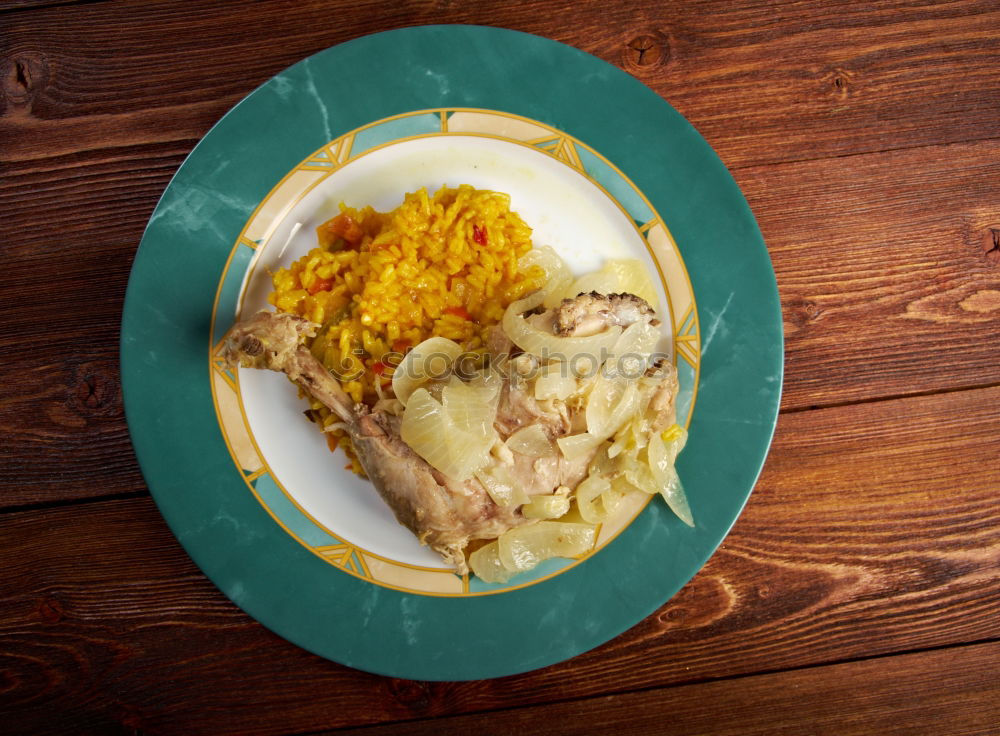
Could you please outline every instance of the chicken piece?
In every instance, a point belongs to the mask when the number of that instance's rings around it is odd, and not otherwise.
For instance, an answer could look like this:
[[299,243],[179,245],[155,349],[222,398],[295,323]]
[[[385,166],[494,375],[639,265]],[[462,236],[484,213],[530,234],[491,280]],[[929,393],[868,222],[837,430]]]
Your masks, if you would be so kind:
[[232,327],[224,337],[222,352],[231,365],[284,372],[289,378],[311,394],[349,425],[356,421],[351,400],[325,367],[302,345],[304,338],[315,336],[317,325],[294,315],[262,311]]
[[424,461],[400,437],[399,418],[380,411],[371,411],[363,404],[354,405],[333,376],[300,341],[314,333],[315,325],[296,316],[263,311],[231,328],[224,339],[222,353],[233,364],[282,372],[343,420],[358,458],[368,477],[401,524],[410,529],[420,541],[438,553],[461,574],[468,572],[464,551],[471,539],[493,539],[505,531],[527,521],[517,509],[499,507],[477,480],[462,482],[447,478]]
[[[537,361],[533,356],[522,354],[507,361],[510,380],[505,385],[493,424],[504,439],[519,429],[534,424],[541,425],[551,440],[585,431],[584,411],[572,410],[564,401],[538,401],[534,396],[533,382],[518,379],[519,375],[529,375],[537,366]],[[625,327],[643,319],[658,326],[654,310],[640,297],[630,294],[603,295],[592,292],[564,300],[558,308],[532,314],[526,318],[535,327],[553,332],[561,336],[574,337],[596,334],[613,325]],[[573,488],[586,477],[589,466],[597,452],[597,448],[571,460],[561,456],[524,460],[522,456],[515,456],[514,475],[530,495],[551,492],[561,484]],[[671,382],[667,380],[649,387],[653,395],[649,408],[656,402],[656,425],[663,424],[663,428],[672,423],[673,397],[676,392],[676,371]],[[495,329],[488,340],[491,351],[498,348],[509,353],[513,346],[502,330]],[[665,374],[655,368],[652,377],[659,378]]]
[[[364,471],[399,522],[462,574],[468,571],[464,550],[472,539],[494,539],[511,528],[534,521],[525,519],[518,508],[498,506],[478,480],[456,481],[433,468],[400,438],[401,418],[378,405],[353,404],[336,379],[302,343],[315,333],[316,325],[293,315],[263,311],[231,328],[224,339],[222,353],[231,363],[282,372],[342,419]],[[558,400],[536,401],[533,382],[519,373],[534,367],[535,357],[510,353],[517,351],[501,329],[495,327],[489,343],[495,359],[509,366],[493,424],[502,442],[521,427],[541,425],[551,440],[582,431],[583,411]],[[657,325],[653,311],[642,299],[625,293],[604,297],[593,293],[566,300],[558,307],[529,317],[535,325],[568,336],[593,334],[610,325],[626,326],[644,318]],[[586,475],[597,449],[570,460],[560,455],[537,458],[513,453],[501,443],[491,457],[491,463],[503,464],[513,480],[529,495],[550,494],[563,485],[573,489]],[[658,415],[672,415],[677,375],[666,381],[659,367],[647,376]]]
[[568,408],[563,401],[540,401],[534,398],[534,383],[510,381],[504,387],[494,421],[494,425],[502,437],[506,438],[519,429],[534,424],[540,424],[551,440],[571,433],[573,422]]
[[527,521],[517,509],[500,507],[494,502],[480,482],[474,479],[462,482],[447,477],[433,468],[414,452],[400,437],[399,417],[379,412],[366,413],[367,407],[358,404],[359,418],[356,431],[349,430],[352,443],[365,472],[400,523],[412,531],[421,543],[433,549],[460,574],[468,572],[464,549],[472,539],[491,539]]
[[[533,384],[509,382],[504,386],[493,425],[504,440],[519,429],[535,424],[541,425],[551,441],[580,430],[574,426],[572,413],[563,401],[537,401],[533,394]],[[549,457],[535,458],[513,453],[510,471],[513,478],[528,495],[550,494],[558,487],[564,485],[574,488],[585,476],[594,452],[570,460],[560,455]]]
[[488,330],[486,341],[486,347],[490,355],[495,357],[504,356],[509,357],[514,347],[513,343],[504,331],[500,325],[495,325]]
[[676,398],[679,388],[677,371],[673,364],[662,358],[655,366],[651,366],[643,380],[646,381],[646,385],[653,384],[651,388],[652,394],[647,409],[647,414],[651,416],[650,425],[650,431],[658,433],[664,430],[676,421]]
[[594,292],[581,294],[574,298],[564,299],[554,314],[554,333],[560,336],[589,336],[600,332],[610,325],[615,325],[624,327],[644,319],[654,326],[661,324],[655,317],[655,312],[646,301],[635,295],[627,293],[605,295]]

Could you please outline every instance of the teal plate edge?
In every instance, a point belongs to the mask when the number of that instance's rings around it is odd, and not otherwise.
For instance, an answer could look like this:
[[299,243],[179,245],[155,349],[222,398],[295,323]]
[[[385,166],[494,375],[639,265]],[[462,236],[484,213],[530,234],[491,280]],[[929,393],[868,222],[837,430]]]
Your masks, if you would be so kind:
[[[126,416],[141,469],[163,517],[192,559],[234,603],[269,629],[309,651],[350,667],[389,676],[428,680],[471,680],[515,674],[554,664],[587,651],[626,631],[665,603],[704,565],[738,517],[760,472],[776,423],[783,373],[782,320],[775,277],[763,239],[741,191],[712,149],[687,121],[649,88],[614,66],[564,44],[520,32],[480,26],[422,26],[366,36],[317,53],[272,78],[239,103],[210,130],[177,171],[149,221],[133,265],[123,313],[121,339],[122,382]],[[547,123],[586,142],[627,174],[664,218],[682,254],[693,284],[701,326],[701,377],[689,441],[677,464],[698,524],[689,530],[656,499],[608,548],[550,581],[500,595],[456,598],[425,596],[375,586],[334,569],[286,534],[249,493],[231,461],[215,417],[206,355],[213,298],[227,257],[244,223],[274,184],[306,156],[342,133],[391,115],[436,107],[492,108]]]

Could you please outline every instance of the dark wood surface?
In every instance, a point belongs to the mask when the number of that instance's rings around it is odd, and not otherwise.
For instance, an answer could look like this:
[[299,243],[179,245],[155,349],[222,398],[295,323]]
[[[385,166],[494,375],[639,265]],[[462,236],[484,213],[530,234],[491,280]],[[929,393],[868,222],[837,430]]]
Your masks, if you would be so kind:
[[[0,2],[0,385],[0,730],[15,733],[396,733],[985,734],[1000,733],[1000,43],[1000,3],[832,2],[527,3],[117,2]],[[538,672],[481,682],[429,683],[377,677],[322,660],[273,635],[229,603],[185,555],[154,508],[132,452],[122,410],[117,354],[118,328],[128,274],[144,225],[173,172],[208,128],[256,85],[306,55],[369,32],[432,22],[480,23],[532,32],[574,45],[628,70],[668,100],[699,129],[731,169],[758,218],[777,273],[786,327],[786,383],[775,441],[760,482],[730,536],[701,572],[655,615],[593,652]]]

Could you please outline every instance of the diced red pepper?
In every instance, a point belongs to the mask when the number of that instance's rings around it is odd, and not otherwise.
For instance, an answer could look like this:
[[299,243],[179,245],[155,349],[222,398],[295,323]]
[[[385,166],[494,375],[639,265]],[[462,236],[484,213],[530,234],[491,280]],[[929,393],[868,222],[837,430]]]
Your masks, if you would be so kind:
[[477,225],[473,223],[473,240],[477,243],[484,246],[487,244],[487,233],[485,229],[481,228]]
[[404,354],[411,346],[409,341],[405,339],[398,339],[392,343],[392,350],[397,353]]
[[372,367],[373,373],[377,376],[382,376],[386,369],[386,365],[381,361],[375,361]]
[[443,310],[445,314],[448,314],[459,317],[464,320],[471,320],[472,318],[468,311],[463,306],[458,306],[456,307],[447,307]]
[[333,279],[318,278],[308,289],[309,295],[314,295],[321,291],[329,291],[333,285]]

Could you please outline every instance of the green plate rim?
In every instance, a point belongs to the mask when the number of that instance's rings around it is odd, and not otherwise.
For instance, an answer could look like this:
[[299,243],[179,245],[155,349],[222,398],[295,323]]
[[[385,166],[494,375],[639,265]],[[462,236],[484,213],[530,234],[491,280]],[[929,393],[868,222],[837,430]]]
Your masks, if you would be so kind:
[[[232,601],[265,626],[303,648],[347,666],[389,676],[429,680],[470,680],[521,673],[563,661],[610,640],[651,614],[696,574],[722,541],[743,508],[762,467],[775,427],[783,376],[782,320],[776,281],[761,233],[738,186],[707,142],[669,104],[636,79],[604,61],[559,42],[516,31],[480,26],[416,26],[365,36],[307,57],[257,88],[213,126],[178,169],[151,216],[132,267],[122,318],[121,367],[126,416],[139,464],[163,517],[193,560]],[[204,351],[215,288],[235,238],[256,205],[282,176],[312,151],[342,133],[393,114],[438,106],[494,109],[542,121],[585,141],[627,174],[662,215],[681,252],[692,280],[702,332],[701,377],[688,446],[677,463],[698,523],[689,530],[660,503],[653,503],[603,552],[547,582],[498,596],[441,598],[385,589],[337,571],[307,551],[270,519],[235,472],[215,418]]]

